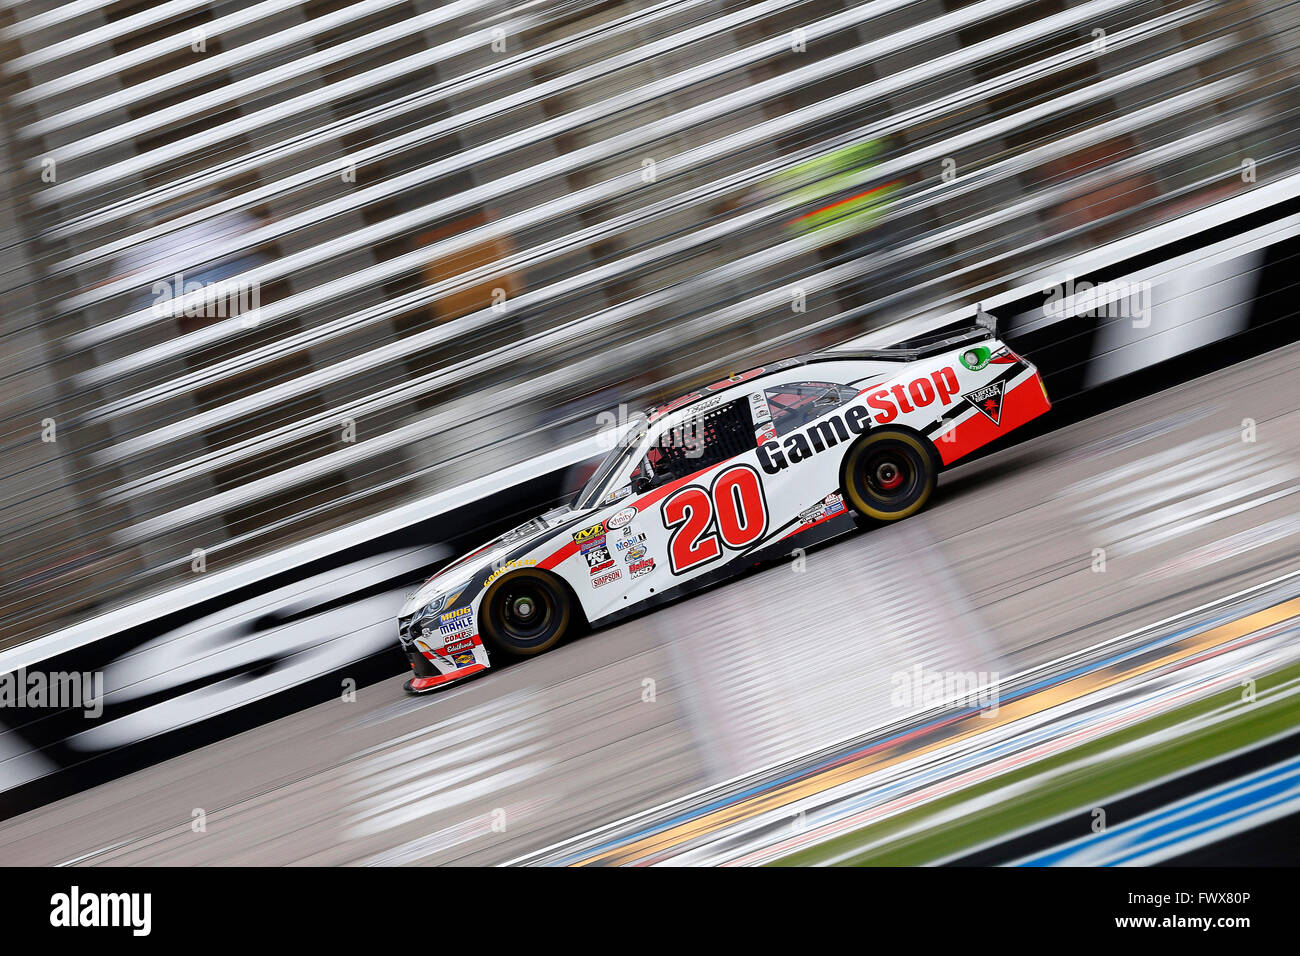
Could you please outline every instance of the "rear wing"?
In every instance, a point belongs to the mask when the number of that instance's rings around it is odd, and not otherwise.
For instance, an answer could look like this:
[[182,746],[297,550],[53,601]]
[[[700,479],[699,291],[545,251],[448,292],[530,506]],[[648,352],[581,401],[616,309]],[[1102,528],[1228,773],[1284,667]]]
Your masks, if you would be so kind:
[[996,338],[996,317],[983,311],[978,304],[973,322],[948,326],[882,349],[837,349],[816,353],[808,357],[809,361],[847,359],[909,362],[930,357],[976,342]]

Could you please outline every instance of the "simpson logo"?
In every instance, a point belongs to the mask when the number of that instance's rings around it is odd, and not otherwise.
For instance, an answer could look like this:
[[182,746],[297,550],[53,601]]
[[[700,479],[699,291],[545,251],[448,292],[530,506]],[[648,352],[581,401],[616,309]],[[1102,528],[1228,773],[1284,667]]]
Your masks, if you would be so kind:
[[655,563],[653,559],[647,559],[631,565],[630,564],[629,570],[631,577],[638,577],[652,572],[655,567]]
[[608,572],[592,578],[591,581],[593,588],[598,588],[621,579],[622,575],[620,569],[614,568]]
[[1005,382],[999,381],[968,393],[964,393],[963,397],[996,425],[1000,425],[1000,416],[1003,403]]
[[596,537],[601,536],[605,533],[605,528],[603,524],[597,524],[577,532],[573,533],[572,537],[574,541],[580,545],[585,542]]
[[618,512],[609,518],[605,523],[605,527],[611,531],[618,530],[627,526],[637,516],[637,510],[634,508],[627,508]]

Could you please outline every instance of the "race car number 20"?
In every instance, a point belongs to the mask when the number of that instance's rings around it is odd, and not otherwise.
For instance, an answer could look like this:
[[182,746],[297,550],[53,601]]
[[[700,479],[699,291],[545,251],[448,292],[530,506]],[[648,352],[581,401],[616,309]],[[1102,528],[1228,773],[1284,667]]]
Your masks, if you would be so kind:
[[672,574],[681,574],[720,558],[726,549],[742,550],[763,538],[768,524],[768,510],[757,471],[746,465],[737,465],[719,472],[708,489],[701,485],[689,485],[668,496],[662,504],[661,515],[665,528],[671,532],[668,544],[669,567]]

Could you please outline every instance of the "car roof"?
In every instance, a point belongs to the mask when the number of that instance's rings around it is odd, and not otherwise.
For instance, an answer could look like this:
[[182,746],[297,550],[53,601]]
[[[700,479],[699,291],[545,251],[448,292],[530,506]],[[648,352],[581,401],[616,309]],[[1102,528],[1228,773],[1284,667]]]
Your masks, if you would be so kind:
[[886,348],[870,349],[829,349],[797,356],[747,370],[677,397],[671,401],[651,408],[646,411],[649,422],[653,423],[670,413],[684,409],[705,398],[712,397],[738,386],[772,374],[800,366],[824,362],[855,361],[891,362],[906,363],[956,348],[968,342],[993,337],[987,329],[978,326],[955,329],[948,328]]

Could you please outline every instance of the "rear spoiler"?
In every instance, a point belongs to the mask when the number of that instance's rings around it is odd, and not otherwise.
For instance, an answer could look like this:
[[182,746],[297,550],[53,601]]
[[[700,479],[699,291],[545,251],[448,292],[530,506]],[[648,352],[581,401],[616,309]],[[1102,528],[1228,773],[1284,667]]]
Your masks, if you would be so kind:
[[881,349],[860,349],[828,350],[807,356],[805,361],[858,360],[899,361],[904,362],[927,358],[975,342],[996,337],[997,318],[982,310],[977,303],[974,320],[971,324],[962,326],[951,326]]

